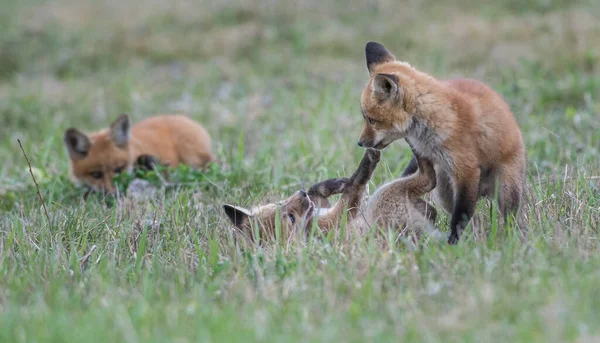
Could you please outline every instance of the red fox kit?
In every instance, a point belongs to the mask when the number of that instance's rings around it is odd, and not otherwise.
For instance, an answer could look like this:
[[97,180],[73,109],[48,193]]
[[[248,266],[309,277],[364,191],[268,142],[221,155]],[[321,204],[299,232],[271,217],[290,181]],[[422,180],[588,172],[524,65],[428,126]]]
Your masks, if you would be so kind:
[[[480,197],[493,195],[498,181],[499,207],[505,218],[511,213],[518,214],[524,192],[526,158],[522,135],[517,123],[509,107],[502,97],[481,82],[465,79],[441,81],[415,69],[408,64],[399,61],[379,43],[368,42],[365,49],[367,66],[370,76],[361,96],[361,107],[364,119],[364,126],[358,144],[366,148],[383,149],[396,140],[405,138],[414,153],[434,163],[437,179],[437,186],[434,193],[436,200],[451,215],[451,231],[448,243],[457,243],[460,234],[473,216],[477,201]],[[418,168],[414,155],[403,176],[411,174]]]
[[[287,234],[294,232],[305,232],[311,228],[315,219],[318,228],[325,232],[334,228],[341,222],[345,208],[347,210],[347,218],[350,230],[357,230],[364,232],[374,225],[389,228],[402,228],[409,226],[417,231],[421,229],[432,228],[436,217],[435,209],[421,198],[427,192],[431,191],[435,186],[435,171],[427,160],[417,159],[419,171],[410,176],[393,181],[379,188],[370,198],[367,204],[361,209],[361,203],[366,185],[370,179],[380,158],[380,151],[368,149],[354,174],[349,178],[334,178],[316,184],[307,191],[299,191],[287,199],[275,204],[270,204],[251,209],[246,209],[230,205],[223,205],[224,211],[238,230],[248,238],[252,238],[253,223],[258,225],[259,239],[272,239],[275,235],[276,220],[279,220],[281,231]],[[322,202],[331,195],[342,193],[341,198],[330,208],[316,208],[314,203],[318,201]]]
[[211,151],[211,140],[206,130],[198,123],[183,115],[164,115],[147,118],[131,126],[128,115],[122,114],[108,128],[88,135],[74,128],[67,129],[64,135],[64,143],[67,149],[70,160],[70,167],[71,175],[75,182],[82,183],[95,190],[111,193],[115,191],[113,179],[116,174],[123,172],[130,172],[139,157],[144,156],[151,156],[166,165],[186,164],[199,169],[215,159]]

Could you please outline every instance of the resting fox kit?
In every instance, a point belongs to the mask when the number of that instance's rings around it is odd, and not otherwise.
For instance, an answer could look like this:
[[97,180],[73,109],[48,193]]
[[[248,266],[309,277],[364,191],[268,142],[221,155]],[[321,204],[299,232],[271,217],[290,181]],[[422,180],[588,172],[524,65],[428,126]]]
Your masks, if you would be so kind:
[[64,135],[64,143],[69,154],[71,175],[75,182],[80,182],[95,190],[113,193],[115,189],[113,182],[114,175],[123,172],[130,172],[140,156],[150,156],[158,160],[162,164],[169,165],[186,164],[199,169],[215,159],[211,151],[211,140],[206,130],[198,123],[183,115],[164,115],[147,118],[131,126],[128,116],[123,114],[114,121],[109,128],[88,135],[74,128],[67,129]]
[[[360,207],[366,185],[370,179],[380,158],[380,151],[368,149],[355,173],[349,178],[338,178],[326,180],[311,187],[308,192],[300,191],[280,203],[261,206],[250,210],[230,205],[223,205],[224,211],[238,230],[248,238],[252,238],[252,223],[256,224],[261,239],[272,239],[275,235],[275,224],[278,214],[281,231],[287,234],[294,232],[305,232],[312,227],[313,220],[317,220],[316,226],[325,233],[340,224],[345,208],[350,230],[358,230],[363,233],[373,225],[386,228],[403,228],[407,226],[419,233],[419,229],[432,229],[436,214],[432,206],[420,198],[435,187],[435,173],[432,165],[425,160],[418,159],[418,172],[410,176],[393,181],[379,188],[370,198],[366,206],[361,211]],[[328,197],[339,193],[343,194],[332,208],[316,208],[314,202],[325,202]]]
[[[366,148],[383,149],[396,140],[405,138],[415,154],[430,160],[434,165],[437,178],[437,186],[434,193],[436,200],[447,212],[452,214],[449,243],[456,243],[461,232],[472,218],[478,199],[483,196],[493,196],[498,181],[499,207],[506,220],[509,213],[518,214],[524,189],[526,160],[522,134],[509,107],[502,97],[481,82],[465,79],[441,81],[417,70],[406,63],[399,61],[380,44],[369,41],[366,46],[366,60],[370,78],[361,96],[361,107],[365,123],[358,144]],[[418,168],[414,155],[403,176],[412,174]]]

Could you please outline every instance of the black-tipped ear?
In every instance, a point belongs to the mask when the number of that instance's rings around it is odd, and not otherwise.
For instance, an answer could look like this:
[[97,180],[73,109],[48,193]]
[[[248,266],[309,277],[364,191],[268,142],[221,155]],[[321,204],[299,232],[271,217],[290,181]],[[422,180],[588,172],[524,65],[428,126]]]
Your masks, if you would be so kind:
[[74,128],[70,128],[65,131],[63,140],[66,147],[69,155],[71,159],[76,160],[80,160],[86,157],[91,146],[91,143],[89,139],[85,134]]
[[395,61],[396,59],[384,46],[378,43],[374,42],[367,42],[365,49],[366,61],[369,72],[372,72],[374,67],[375,66],[382,63]]
[[110,131],[111,137],[114,143],[119,147],[123,148],[128,144],[130,136],[130,122],[129,118],[126,114],[122,114],[110,125]]
[[234,225],[239,228],[245,225],[249,225],[249,221],[252,214],[247,210],[243,208],[227,204],[224,204],[222,207],[226,214]]
[[378,74],[373,78],[372,85],[372,89],[375,94],[382,100],[399,97],[400,90],[398,86],[399,79],[396,75],[390,74]]

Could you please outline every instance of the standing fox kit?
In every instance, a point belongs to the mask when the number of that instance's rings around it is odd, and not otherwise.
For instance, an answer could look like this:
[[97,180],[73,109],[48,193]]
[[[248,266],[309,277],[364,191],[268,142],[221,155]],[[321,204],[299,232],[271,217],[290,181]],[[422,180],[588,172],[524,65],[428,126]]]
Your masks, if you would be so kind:
[[122,114],[108,128],[88,135],[74,128],[67,129],[64,135],[64,143],[67,149],[70,160],[70,171],[73,179],[95,190],[113,193],[115,189],[113,179],[116,174],[131,171],[138,158],[145,156],[151,156],[162,164],[175,166],[180,163],[189,165],[195,168],[202,168],[215,159],[211,151],[211,140],[206,130],[198,123],[183,115],[165,115],[150,117],[131,126],[128,115]]
[[460,234],[473,216],[478,199],[494,195],[496,183],[498,187],[499,207],[505,218],[511,213],[518,214],[524,191],[526,158],[522,135],[517,123],[509,107],[502,97],[481,82],[465,79],[441,81],[415,69],[405,62],[400,62],[379,43],[368,42],[365,49],[367,66],[370,76],[367,84],[361,95],[361,107],[365,123],[358,144],[366,148],[383,149],[396,140],[405,138],[413,151],[413,158],[402,176],[413,174],[417,168],[416,154],[434,163],[437,182],[434,194],[437,202],[451,215],[451,230],[448,243],[457,243]]
[[[346,210],[349,229],[364,232],[374,225],[379,227],[395,229],[409,227],[419,233],[421,229],[432,229],[436,216],[434,208],[420,198],[435,187],[435,173],[432,165],[427,160],[417,159],[418,172],[406,177],[391,182],[379,188],[370,198],[366,205],[361,210],[361,203],[365,189],[380,159],[380,151],[368,149],[354,174],[349,178],[334,178],[316,184],[307,191],[299,191],[287,199],[275,204],[270,204],[251,209],[246,209],[230,205],[222,205],[225,213],[240,232],[249,238],[252,238],[252,223],[256,224],[261,239],[275,237],[276,220],[279,219],[281,231],[287,234],[294,232],[305,232],[312,227],[314,219],[319,229],[326,232],[339,225]],[[329,196],[342,193],[341,198],[330,208],[315,208],[315,202],[324,202]]]

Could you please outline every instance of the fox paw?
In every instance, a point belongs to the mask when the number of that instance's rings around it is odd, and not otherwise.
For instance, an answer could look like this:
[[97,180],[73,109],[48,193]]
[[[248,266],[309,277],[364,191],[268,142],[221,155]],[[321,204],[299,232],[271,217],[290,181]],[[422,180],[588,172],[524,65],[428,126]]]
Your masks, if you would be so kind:
[[135,167],[143,170],[154,170],[155,166],[159,164],[159,162],[157,158],[151,155],[140,155],[137,159],[135,165]]
[[332,195],[342,193],[346,188],[349,182],[348,178],[332,178],[316,184],[311,187],[308,192],[309,197],[317,196],[326,198]]
[[459,239],[459,238],[458,234],[454,233],[451,233],[448,238],[448,244],[452,245],[456,245],[458,243]]
[[381,155],[381,151],[379,150],[371,149],[367,149],[365,153],[365,157],[366,156],[369,158],[370,162],[375,163],[379,162]]

